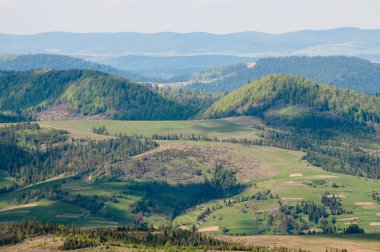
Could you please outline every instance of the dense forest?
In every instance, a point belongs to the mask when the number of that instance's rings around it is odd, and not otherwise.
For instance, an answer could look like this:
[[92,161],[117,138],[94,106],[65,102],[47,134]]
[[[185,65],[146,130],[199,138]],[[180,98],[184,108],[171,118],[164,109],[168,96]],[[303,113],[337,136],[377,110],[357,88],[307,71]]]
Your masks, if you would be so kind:
[[99,72],[84,70],[50,71],[48,70],[41,70],[37,71],[17,72],[0,72],[0,107],[2,111],[25,112],[37,113],[54,104],[67,103],[72,112],[84,116],[101,115],[108,118],[127,120],[153,120],[186,119],[194,115],[198,111],[193,107],[189,108],[164,98],[147,87],[140,85],[128,80]]
[[247,83],[269,74],[290,74],[304,77],[317,82],[329,84],[343,88],[347,88],[367,93],[375,94],[380,92],[380,65],[363,59],[352,57],[335,56],[323,57],[304,57],[294,56],[292,57],[282,57],[262,58],[257,60],[255,64],[239,64],[215,68],[174,79],[174,81],[190,81],[194,82],[190,87],[198,89],[203,89],[213,92],[228,91],[232,91],[241,87]]
[[190,110],[199,112],[213,104],[217,100],[226,94],[221,92],[215,93],[210,93],[204,90],[200,90],[192,89],[184,87],[159,87],[155,87],[151,87],[153,91],[159,94],[163,97],[176,103],[187,107]]

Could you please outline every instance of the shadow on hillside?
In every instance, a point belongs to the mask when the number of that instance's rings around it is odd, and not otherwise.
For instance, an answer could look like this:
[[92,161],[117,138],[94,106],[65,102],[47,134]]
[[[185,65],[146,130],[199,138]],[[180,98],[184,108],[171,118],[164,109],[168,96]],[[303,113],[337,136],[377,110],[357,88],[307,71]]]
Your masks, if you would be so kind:
[[127,186],[123,192],[125,194],[140,196],[141,200],[134,204],[134,213],[142,212],[146,214],[151,213],[160,214],[165,216],[169,219],[173,219],[184,211],[197,205],[212,199],[223,198],[219,190],[212,186],[209,182],[182,184],[174,185],[163,182],[158,182],[155,181],[151,182],[137,182]]

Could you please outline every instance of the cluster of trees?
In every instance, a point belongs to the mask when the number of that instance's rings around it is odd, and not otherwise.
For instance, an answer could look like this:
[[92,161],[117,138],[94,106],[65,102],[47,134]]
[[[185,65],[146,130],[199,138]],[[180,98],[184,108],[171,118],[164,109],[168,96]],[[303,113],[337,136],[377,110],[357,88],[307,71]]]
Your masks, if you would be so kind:
[[324,206],[329,208],[332,215],[337,215],[344,214],[345,212],[342,205],[341,200],[338,195],[332,194],[331,196],[331,194],[327,192],[323,194],[322,197],[321,201]]
[[373,191],[372,194],[372,199],[376,201],[379,201],[380,203],[380,193],[375,191]]
[[[344,211],[339,201],[334,197],[328,197],[327,193],[322,196],[322,205],[316,203],[312,201],[303,201],[294,205],[285,204],[280,201],[279,210],[267,216],[267,226],[276,234],[312,234],[316,233],[331,234],[337,234],[338,231],[335,225],[335,220],[329,216],[343,213]],[[353,232],[361,233],[362,229],[358,227],[353,227],[342,231],[342,233]],[[312,232],[310,223],[313,223],[313,226],[317,227]],[[307,215],[307,219],[303,218]]]
[[348,227],[343,229],[343,234],[353,234],[364,233],[364,229],[360,228],[357,224],[350,224]]
[[[319,229],[320,227],[322,233],[327,234],[336,234],[337,232],[336,228],[332,220],[328,218],[329,215],[324,207],[318,205],[313,202],[302,202],[301,205],[297,204],[296,206],[289,205],[281,203],[278,211],[270,214],[267,217],[267,224],[274,234],[308,234],[310,229],[308,221],[315,224]],[[309,220],[304,219],[302,214],[307,215]]]
[[210,137],[201,135],[191,134],[182,134],[169,133],[171,134],[163,135],[158,134],[154,134],[150,137],[154,140],[179,140],[198,141],[219,141],[221,140],[216,137]]
[[214,187],[215,194],[221,197],[229,197],[239,193],[244,187],[245,186],[237,181],[235,171],[232,169],[226,168],[219,164],[215,166],[213,177],[209,182],[211,185],[213,189]]
[[254,193],[256,194],[250,195],[245,195],[239,196],[235,198],[235,202],[238,203],[247,201],[252,200],[264,200],[273,199],[277,199],[280,197],[277,195],[273,195],[271,191],[272,190],[264,190],[266,191],[261,191]]
[[104,125],[103,125],[99,127],[95,127],[95,125],[92,129],[92,131],[94,134],[105,135],[110,135],[109,131],[106,129]]
[[59,175],[63,173],[70,174],[78,174],[91,171],[100,167],[108,167],[115,163],[126,159],[131,156],[145,152],[158,146],[157,143],[147,138],[141,139],[133,137],[121,135],[115,138],[99,141],[90,140],[72,139],[68,143],[66,132],[60,131],[47,131],[39,128],[39,124],[23,123],[4,127],[0,129],[0,165],[3,169],[7,169],[10,175],[15,177],[19,180],[19,185],[24,186],[36,183],[45,179]]

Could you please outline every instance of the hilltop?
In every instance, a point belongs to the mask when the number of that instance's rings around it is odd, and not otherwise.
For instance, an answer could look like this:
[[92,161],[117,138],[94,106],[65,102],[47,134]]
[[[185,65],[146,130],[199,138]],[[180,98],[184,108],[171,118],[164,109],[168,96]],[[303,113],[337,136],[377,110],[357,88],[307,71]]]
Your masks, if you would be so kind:
[[104,118],[111,118],[125,120],[147,120],[186,119],[193,115],[194,111],[167,99],[154,92],[149,88],[138,84],[132,81],[100,72],[87,70],[40,70],[36,71],[16,72],[0,71],[0,78],[1,87],[0,92],[0,107],[3,112],[13,114],[22,112],[36,114],[37,116],[42,115],[48,119],[65,114],[69,117],[88,116],[96,116]]
[[362,123],[370,121],[377,122],[380,120],[380,98],[375,96],[369,95],[346,89],[342,89],[327,85],[320,85],[304,78],[290,75],[280,74],[274,74],[260,78],[221,98],[203,112],[200,117],[207,118],[219,118],[231,116],[246,115],[260,115],[278,106],[285,107],[297,105],[304,107],[307,111],[318,112],[328,112],[346,119]]

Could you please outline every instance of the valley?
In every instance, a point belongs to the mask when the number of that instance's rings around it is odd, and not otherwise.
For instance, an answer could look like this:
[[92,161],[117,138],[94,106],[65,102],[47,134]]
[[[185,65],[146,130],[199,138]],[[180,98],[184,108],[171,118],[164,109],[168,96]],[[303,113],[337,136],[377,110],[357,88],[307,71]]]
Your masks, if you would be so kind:
[[[27,123],[3,123],[0,128],[2,161],[2,175],[0,199],[0,224],[16,226],[31,221],[74,225],[84,231],[84,237],[95,230],[113,230],[123,232],[117,228],[124,226],[153,230],[171,226],[174,232],[184,232],[222,239],[229,246],[235,236],[253,251],[263,243],[255,242],[255,236],[290,235],[320,237],[343,239],[353,234],[358,239],[373,239],[380,231],[380,191],[379,172],[380,156],[379,132],[374,126],[379,120],[379,97],[316,83],[303,78],[289,75],[270,75],[263,77],[219,98],[197,91],[168,90],[162,91],[141,87],[134,83],[92,72],[68,72],[69,76],[74,76],[74,82],[65,80],[65,72],[53,72],[47,74],[57,74],[67,86],[54,96],[49,95],[24,102],[25,111],[40,111],[43,105],[54,111],[58,102],[69,107],[77,106],[83,117],[74,115],[74,119],[50,120],[46,116],[44,120]],[[115,92],[102,84],[102,77],[115,87],[122,85],[117,97],[122,97],[129,92],[151,96],[147,103],[138,99],[121,104],[134,104],[119,111],[120,105],[102,97],[101,92]],[[132,119],[149,111],[162,120],[111,120],[104,116],[107,111],[115,113],[122,111]],[[103,113],[93,108],[92,97],[100,97],[95,99],[106,108]],[[9,97],[4,96],[1,101],[10,109],[17,110],[17,103],[9,103]],[[68,238],[61,246],[75,248],[78,241]],[[188,114],[189,120],[164,120],[168,118],[181,119],[184,115],[178,108]],[[97,87],[88,98],[85,86]],[[20,87],[30,91],[24,81],[19,81]],[[269,237],[263,246],[272,246],[273,242]],[[285,247],[300,248],[282,241]],[[45,80],[47,73],[37,72]],[[192,106],[194,99],[202,105]],[[252,243],[244,238],[252,236]],[[314,248],[298,240],[308,248]]]
[[41,0],[4,0],[0,5],[0,251],[39,252],[61,251],[142,252],[380,252],[380,53],[379,4],[376,0],[316,1],[159,0],[106,1],[102,0],[57,1]]

